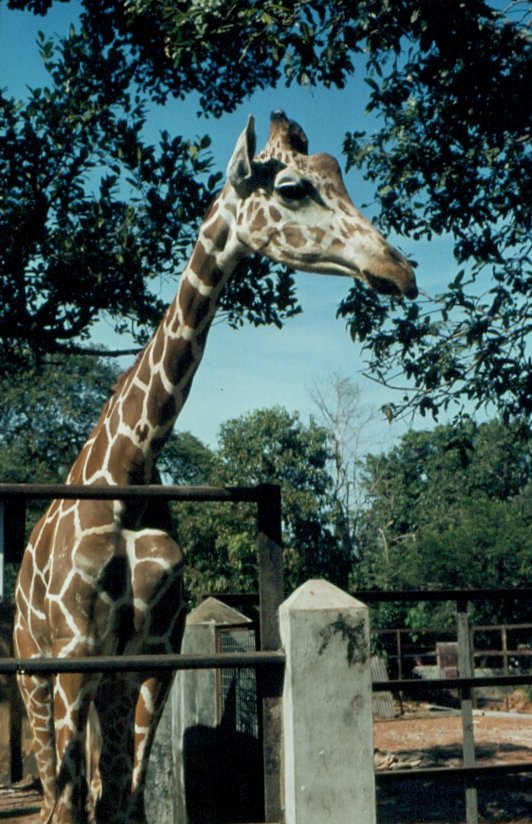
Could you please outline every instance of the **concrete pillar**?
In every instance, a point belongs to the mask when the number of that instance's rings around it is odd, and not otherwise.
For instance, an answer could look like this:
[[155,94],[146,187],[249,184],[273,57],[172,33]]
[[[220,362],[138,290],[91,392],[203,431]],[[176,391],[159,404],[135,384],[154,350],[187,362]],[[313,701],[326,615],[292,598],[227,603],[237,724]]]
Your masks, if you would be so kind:
[[280,607],[280,631],[286,658],[286,667],[283,699],[285,824],[376,824],[376,812],[372,725],[372,696],[369,645],[369,623],[367,607],[326,581],[312,579],[296,590]]
[[[236,717],[235,695],[230,689],[220,718],[220,688],[221,671],[211,669],[178,671],[157,732],[150,761],[146,798],[148,824],[216,824],[230,821],[261,820],[253,815],[261,805],[261,754],[259,738],[247,729],[240,716]],[[252,623],[248,618],[214,598],[208,598],[188,615],[182,647],[182,653],[211,655],[217,651],[217,630],[223,628],[235,630],[234,640],[238,645],[238,630],[249,628]],[[240,808],[247,810],[249,806],[250,818],[239,817]]]

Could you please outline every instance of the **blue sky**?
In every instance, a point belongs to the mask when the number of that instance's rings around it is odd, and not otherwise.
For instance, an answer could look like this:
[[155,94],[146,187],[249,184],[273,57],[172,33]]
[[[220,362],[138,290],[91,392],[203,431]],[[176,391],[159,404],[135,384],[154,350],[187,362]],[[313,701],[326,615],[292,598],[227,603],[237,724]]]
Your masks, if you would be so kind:
[[[359,344],[353,344],[342,320],[335,317],[337,306],[350,289],[349,279],[297,274],[298,292],[304,313],[289,321],[282,330],[245,327],[235,331],[215,321],[209,337],[206,352],[185,407],[176,428],[190,431],[206,443],[215,446],[218,427],[224,421],[258,408],[281,405],[292,411],[299,411],[304,420],[317,412],[308,391],[315,385],[325,384],[333,373],[349,377],[361,387],[364,409],[375,411],[361,438],[362,452],[387,449],[406,429],[405,422],[387,423],[379,410],[380,404],[393,399],[393,394],[361,375],[363,363]],[[336,156],[342,165],[341,147],[345,131],[367,128],[369,122],[364,113],[367,87],[357,75],[344,90],[314,90],[297,87],[259,92],[232,113],[217,120],[197,117],[198,101],[192,98],[151,109],[146,131],[147,139],[155,141],[161,129],[189,137],[208,132],[212,138],[212,150],[217,168],[224,169],[249,113],[255,114],[259,147],[266,140],[270,110],[282,108],[303,126],[308,136],[311,151],[326,151]],[[45,18],[35,18],[28,13],[11,11],[0,3],[0,86],[16,97],[23,97],[28,86],[38,86],[46,82],[35,41],[39,29],[49,35],[66,32],[76,8],[75,4],[55,4]],[[418,262],[417,276],[421,289],[430,295],[441,291],[453,277],[456,269],[448,239],[442,238],[428,243],[390,236],[389,240]],[[355,170],[344,177],[355,206],[370,201],[372,190]],[[113,336],[104,324],[99,324],[94,341],[110,346],[127,346],[128,342]],[[428,421],[421,419],[413,423],[420,428],[427,427]],[[363,211],[371,219],[371,207]]]

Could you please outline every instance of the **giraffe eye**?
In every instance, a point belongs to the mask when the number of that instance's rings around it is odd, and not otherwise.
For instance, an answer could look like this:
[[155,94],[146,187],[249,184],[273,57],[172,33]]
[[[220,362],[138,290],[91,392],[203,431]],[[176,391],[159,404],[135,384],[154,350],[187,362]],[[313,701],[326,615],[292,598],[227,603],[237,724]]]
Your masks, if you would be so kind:
[[291,180],[287,179],[279,183],[276,187],[277,192],[287,201],[295,201],[302,200],[310,194],[312,187],[308,181],[302,179],[298,180]]

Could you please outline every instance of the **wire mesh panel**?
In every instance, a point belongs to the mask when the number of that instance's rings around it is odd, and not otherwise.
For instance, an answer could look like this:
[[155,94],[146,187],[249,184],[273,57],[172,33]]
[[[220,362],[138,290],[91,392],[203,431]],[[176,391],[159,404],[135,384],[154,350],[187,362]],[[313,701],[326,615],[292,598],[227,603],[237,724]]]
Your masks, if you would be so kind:
[[[259,733],[256,672],[252,669],[225,669],[219,671],[219,690],[218,711],[219,723],[230,724],[235,732],[249,734],[258,739]],[[256,651],[256,638],[254,629],[243,627],[224,628],[217,629],[217,644],[219,652],[228,653]]]

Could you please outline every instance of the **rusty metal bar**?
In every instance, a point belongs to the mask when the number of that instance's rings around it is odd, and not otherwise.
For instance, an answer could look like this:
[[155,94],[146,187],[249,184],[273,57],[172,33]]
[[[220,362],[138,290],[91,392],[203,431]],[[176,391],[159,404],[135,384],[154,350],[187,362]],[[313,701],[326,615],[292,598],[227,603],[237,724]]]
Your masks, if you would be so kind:
[[532,674],[518,674],[507,676],[481,676],[466,678],[459,677],[455,678],[410,679],[383,681],[375,681],[372,685],[374,691],[392,691],[403,690],[407,692],[420,692],[444,689],[460,689],[466,687],[472,688],[499,685],[504,686],[517,686],[532,683]]
[[[514,589],[482,589],[460,590],[456,589],[414,590],[381,591],[371,590],[356,590],[349,592],[352,596],[365,603],[370,604],[383,602],[442,601],[455,601],[459,597],[466,597],[470,600],[495,599],[531,600],[532,596],[532,587],[522,587]],[[222,598],[227,604],[258,604],[258,593],[218,593],[214,592],[208,594]],[[433,632],[439,628],[430,627],[419,631]],[[375,632],[395,632],[391,629],[382,630],[376,629]],[[443,628],[444,632],[453,632],[452,628]],[[407,628],[401,628],[402,632],[413,632]],[[517,628],[522,625],[508,625]]]
[[448,767],[431,767],[415,769],[403,769],[375,771],[376,780],[385,783],[399,779],[425,780],[429,779],[454,781],[461,781],[466,777],[474,777],[480,780],[491,780],[494,775],[528,773],[532,772],[532,762],[516,762],[492,765],[477,765],[469,767],[462,766]]
[[[278,610],[284,598],[282,553],[281,542],[281,498],[279,486],[270,484],[259,487],[262,494],[258,504],[258,537],[257,541],[259,573],[260,633],[260,648],[264,651],[275,651],[281,647],[279,627]],[[282,674],[270,673],[258,673],[258,685],[262,708],[262,729],[264,776],[265,822],[277,822],[281,820],[282,809],[281,790],[281,761],[280,744],[282,732],[281,723]]]
[[349,593],[358,599],[366,603],[398,602],[433,601],[456,601],[458,597],[463,597],[470,601],[480,600],[501,599],[529,600],[532,596],[532,587],[523,587],[514,589],[496,589],[492,588],[484,589],[458,590],[449,589],[419,590],[380,591],[370,590],[359,590]]
[[225,487],[186,486],[170,485],[163,486],[158,484],[118,486],[50,484],[12,484],[0,483],[0,499],[24,498],[29,499],[59,499],[120,500],[157,497],[178,500],[194,501],[233,502],[259,502],[264,495],[262,486],[250,487],[231,486]]
[[22,699],[18,690],[15,679],[11,678],[8,685],[9,705],[9,736],[10,758],[10,780],[13,785],[23,778],[22,735],[22,722],[24,711],[22,704]]
[[[471,636],[468,614],[468,601],[464,599],[457,599],[457,606],[458,671],[461,678],[472,678],[474,675]],[[471,685],[464,685],[460,690],[460,697],[462,728],[463,765],[467,768],[475,767],[475,749],[473,715],[474,693]],[[477,789],[474,776],[467,773],[464,777],[464,787],[467,824],[478,824],[478,804]]]
[[[0,658],[0,673],[13,674],[24,672],[31,674],[78,671],[91,672],[104,671],[143,671],[149,669],[154,671],[186,669],[234,668],[284,666],[284,652],[278,650],[241,653],[222,653],[209,656],[200,656],[175,654],[107,657],[51,658],[34,658],[28,659]],[[531,674],[504,676],[482,676],[471,678],[408,679],[372,682],[373,691],[387,691],[426,692],[435,689],[458,689],[468,686],[473,688],[498,685],[503,686],[517,686],[532,683]]]
[[235,669],[248,668],[283,667],[285,659],[284,653],[280,651],[222,653],[207,655],[179,654],[121,656],[90,656],[74,658],[32,658],[28,659],[10,658],[0,658],[0,673],[13,674],[45,675],[50,674],[76,672],[145,672],[226,668]]
[[0,497],[0,601],[4,600],[4,586],[5,564],[6,541],[5,540],[5,506],[4,502]]

